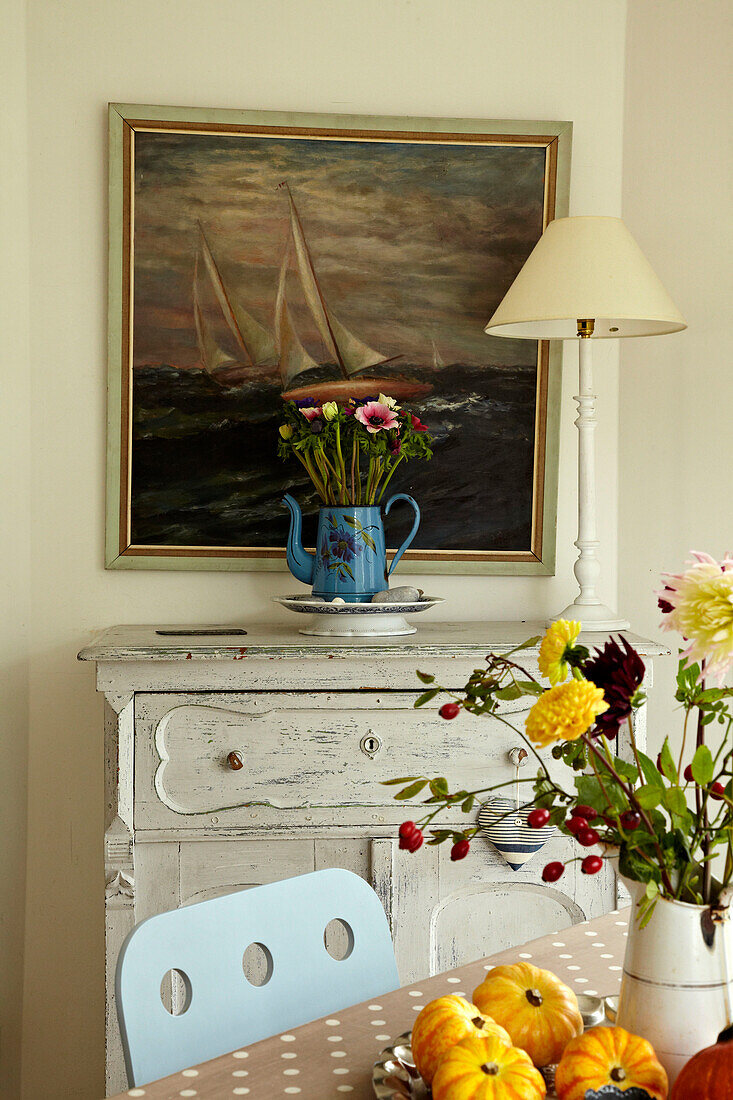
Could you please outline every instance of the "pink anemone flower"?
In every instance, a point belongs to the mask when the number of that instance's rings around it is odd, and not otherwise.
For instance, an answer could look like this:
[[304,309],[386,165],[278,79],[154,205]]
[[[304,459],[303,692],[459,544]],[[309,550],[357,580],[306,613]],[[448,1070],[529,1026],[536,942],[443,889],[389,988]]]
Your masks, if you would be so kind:
[[322,408],[319,406],[310,406],[312,407],[301,408],[301,412],[309,422],[322,415]]
[[398,421],[393,410],[378,401],[371,401],[356,410],[355,416],[367,429],[371,433],[375,433],[381,430],[390,430],[398,427]]

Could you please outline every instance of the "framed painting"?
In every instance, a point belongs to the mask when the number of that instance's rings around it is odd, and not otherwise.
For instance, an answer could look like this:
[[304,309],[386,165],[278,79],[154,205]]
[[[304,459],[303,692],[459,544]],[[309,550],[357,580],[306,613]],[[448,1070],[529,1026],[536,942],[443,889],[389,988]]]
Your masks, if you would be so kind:
[[[401,466],[392,489],[414,495],[422,509],[422,524],[402,569],[438,573],[551,573],[554,569],[558,434],[559,359],[546,343],[490,338],[482,329],[549,221],[567,213],[572,124],[568,123],[322,116],[112,104],[110,108],[110,256],[107,565],[114,568],[283,569],[288,517],[281,498],[289,490],[303,505],[306,541],[319,504],[303,471],[277,459],[277,439],[283,398],[320,385],[348,396],[385,392],[408,404],[433,433],[432,462]],[[406,533],[396,515],[387,539],[398,546]],[[280,313],[287,308],[287,348]],[[323,316],[332,339],[324,342]]]

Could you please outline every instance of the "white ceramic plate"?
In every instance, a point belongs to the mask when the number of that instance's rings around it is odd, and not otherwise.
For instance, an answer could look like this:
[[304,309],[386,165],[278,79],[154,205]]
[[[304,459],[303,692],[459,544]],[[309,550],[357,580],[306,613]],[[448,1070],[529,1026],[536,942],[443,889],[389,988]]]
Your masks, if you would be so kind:
[[425,596],[416,601],[400,603],[335,603],[315,598],[311,596],[291,595],[280,597],[273,597],[274,601],[297,613],[325,615],[357,615],[414,614],[428,609],[445,601],[440,597]]

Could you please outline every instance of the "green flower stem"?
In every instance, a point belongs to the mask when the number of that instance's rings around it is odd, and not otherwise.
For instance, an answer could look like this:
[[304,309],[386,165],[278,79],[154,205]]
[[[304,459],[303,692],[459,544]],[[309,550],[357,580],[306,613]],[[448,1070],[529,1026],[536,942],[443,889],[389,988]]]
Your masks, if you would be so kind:
[[631,786],[625,782],[614,767],[608,744],[604,735],[603,740],[605,754],[600,752],[587,734],[582,734],[582,739],[591,752],[603,763],[627,797],[631,806],[638,812],[653,842],[663,883],[669,897],[673,898],[675,894],[666,866],[662,849],[647,813],[639,803]]
[[355,477],[357,450],[358,451],[356,434],[354,434],[352,444],[352,451],[350,471],[351,489],[351,503],[355,506],[357,502],[356,495]]
[[341,445],[340,426],[337,420],[336,425],[336,448],[338,457],[340,473],[340,501],[343,506],[347,503],[347,496],[346,485],[347,481],[346,470]]
[[396,469],[403,460],[404,456],[400,455],[396,462],[392,466],[388,475],[383,484],[378,498],[378,502],[381,502],[382,498],[387,487]]
[[321,479],[316,471],[313,467],[308,457],[300,454],[298,451],[294,451],[295,455],[305,468],[323,502],[328,504],[326,489]]

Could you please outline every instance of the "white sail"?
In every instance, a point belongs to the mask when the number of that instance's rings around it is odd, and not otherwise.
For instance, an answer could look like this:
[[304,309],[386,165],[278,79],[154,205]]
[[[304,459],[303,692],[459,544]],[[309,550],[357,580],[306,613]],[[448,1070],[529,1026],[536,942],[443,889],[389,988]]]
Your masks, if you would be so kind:
[[437,347],[435,340],[431,339],[433,354],[433,364],[435,368],[441,368],[444,366],[444,362]]
[[318,283],[296,208],[290,194],[291,231],[300,280],[305,298],[327,350],[337,361],[347,376],[385,361],[387,357],[367,345],[340,323],[327,306]]
[[288,387],[293,380],[302,373],[320,366],[308,353],[298,338],[286,300],[285,287],[290,255],[290,242],[288,242],[281,267],[277,294],[275,314],[275,339],[279,360],[279,367],[284,388]]
[[201,226],[200,235],[201,253],[210,282],[227,325],[250,364],[256,365],[275,356],[275,346],[273,338],[266,328],[257,322],[254,317],[229,297],[216,263]]
[[197,341],[201,361],[205,370],[211,374],[219,367],[232,359],[215,341],[206,322],[199,298],[198,275],[198,260],[197,258],[194,279],[194,318]]

